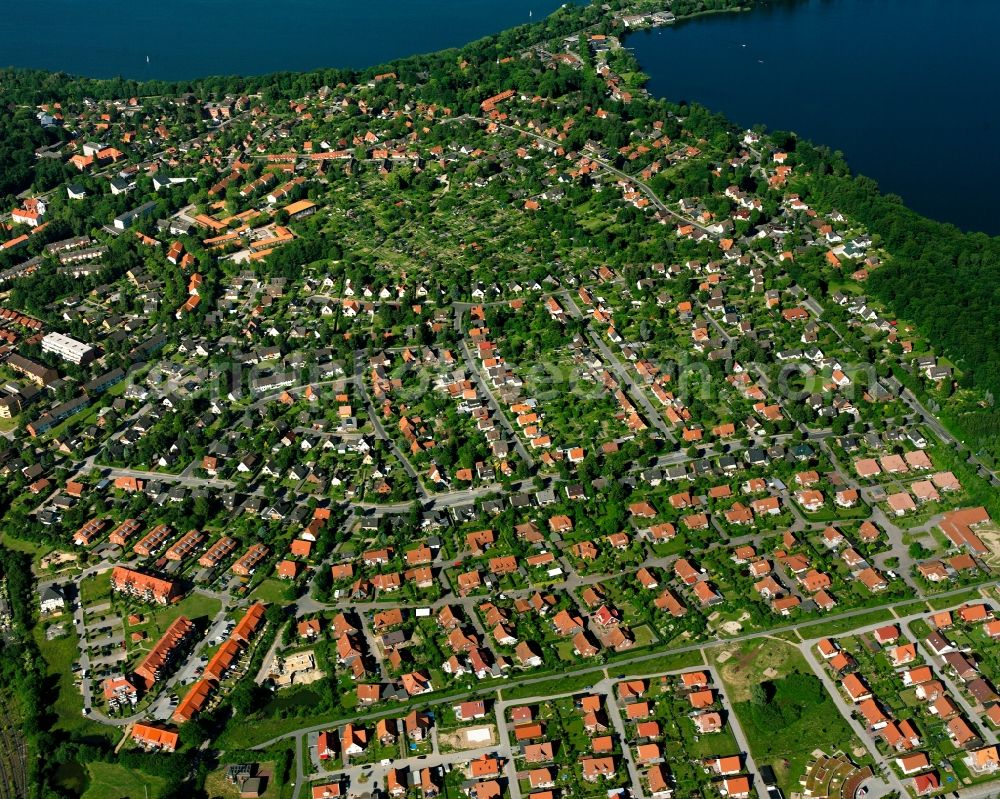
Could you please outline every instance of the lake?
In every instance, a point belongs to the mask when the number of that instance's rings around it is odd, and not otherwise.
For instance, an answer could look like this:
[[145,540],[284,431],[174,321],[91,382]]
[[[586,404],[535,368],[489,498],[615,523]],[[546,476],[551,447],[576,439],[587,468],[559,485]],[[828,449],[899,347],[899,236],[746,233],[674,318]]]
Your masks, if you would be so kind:
[[[966,229],[1000,233],[1000,217],[993,210],[992,190],[1000,175],[995,139],[1000,129],[1000,65],[989,39],[1000,24],[1000,1],[966,0],[961,4],[940,0],[769,0],[748,13],[707,15],[663,29],[632,34],[626,40],[651,78],[649,90],[668,99],[696,101],[744,125],[792,131],[843,152],[854,170],[874,177],[885,191],[899,194],[915,210]],[[0,62],[6,65],[37,67],[96,77],[187,79],[212,74],[257,74],[333,66],[366,67],[411,54],[460,45],[480,37],[549,14],[561,4],[558,0],[386,0],[380,4],[333,0],[147,0],[98,8],[71,0],[19,4],[17,17],[7,14],[0,24]]]
[[995,0],[792,0],[766,3],[745,13],[705,15],[667,28],[633,34],[625,40],[650,78],[649,91],[669,99],[695,101],[747,127],[762,124],[773,130],[788,130],[844,153],[853,170],[876,179],[883,191],[901,195],[908,206],[927,216],[956,224],[963,229],[1000,233],[1000,221],[991,195],[1000,178],[997,136],[1000,131],[1000,60],[991,38],[1000,25],[1000,4]]
[[182,80],[209,75],[250,75],[281,71],[304,71],[324,67],[367,67],[408,55],[459,46],[489,34],[548,16],[565,0],[385,0],[376,3],[341,0],[143,0],[95,6],[76,0],[46,0],[19,4],[17,14],[5,14],[0,24],[0,62],[5,66],[35,67],[94,77]]

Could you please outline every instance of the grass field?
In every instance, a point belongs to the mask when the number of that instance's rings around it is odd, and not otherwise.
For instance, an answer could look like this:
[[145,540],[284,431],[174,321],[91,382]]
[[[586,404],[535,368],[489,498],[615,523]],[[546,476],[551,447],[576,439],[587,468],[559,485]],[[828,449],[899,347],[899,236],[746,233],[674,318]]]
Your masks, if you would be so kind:
[[49,441],[58,438],[71,427],[82,429],[88,425],[96,422],[100,408],[96,406],[92,406],[88,408],[70,416],[46,432]]
[[328,711],[322,713],[284,718],[277,717],[254,719],[250,724],[231,722],[214,743],[223,749],[243,749],[253,747],[278,736],[290,734],[301,728],[325,724],[333,725],[340,718],[335,714]]
[[269,578],[262,581],[254,590],[251,595],[252,599],[265,603],[278,603],[280,604],[285,602],[285,594],[288,584],[272,578]]
[[616,670],[613,664],[609,665],[609,673],[622,674],[629,676],[641,676],[698,667],[705,665],[700,650],[695,650],[687,652],[668,654],[622,668],[620,671]]
[[[240,792],[237,787],[229,783],[225,776],[225,768],[207,774],[205,785],[206,794],[211,797],[221,797],[221,799],[238,799]],[[274,779],[269,779],[274,770],[274,762],[259,763],[259,774],[268,776],[267,787],[261,796],[267,799],[278,799],[282,792],[282,786],[277,785]]]
[[923,613],[928,611],[928,606],[926,600],[917,600],[895,608],[896,613],[901,617],[917,613]]
[[[797,648],[772,638],[754,639],[739,646],[717,648],[712,654],[756,763],[771,765],[786,796],[795,789],[813,750],[819,748],[831,753],[837,750],[851,752],[857,744],[851,729]],[[776,723],[751,702],[751,686],[765,683],[772,685],[774,704],[783,709],[794,707],[795,711],[781,723]],[[793,694],[792,686],[800,677],[788,680],[791,675],[807,675],[806,684],[815,690],[802,691],[798,683]]]
[[[127,627],[127,632],[142,631],[146,633],[147,638],[138,648],[142,650],[148,650],[160,638],[174,620],[182,615],[194,622],[204,620],[206,624],[214,617],[221,607],[221,603],[218,599],[195,593],[191,593],[178,603],[149,612],[143,612],[144,620],[142,624]],[[129,651],[134,652],[135,648]]]
[[716,667],[725,685],[727,695],[733,703],[749,700],[751,687],[764,681],[777,679],[795,671],[810,673],[809,665],[796,647],[770,637],[762,637],[749,640],[742,643],[722,646],[709,651],[709,659]]
[[928,603],[934,610],[938,610],[959,605],[964,603],[981,601],[983,597],[978,588],[971,588],[966,591],[948,597],[932,598],[928,599]]
[[84,734],[106,737],[112,741],[116,741],[116,731],[109,727],[92,722],[82,716],[82,697],[75,683],[72,667],[78,652],[76,634],[72,633],[64,637],[46,641],[43,629],[40,624],[34,631],[36,642],[46,662],[48,677],[56,682],[57,695],[52,707],[53,713],[59,718],[55,729],[69,731],[78,731]]
[[110,584],[112,572],[110,569],[100,574],[87,577],[80,582],[80,588],[81,600],[84,606],[106,601],[111,597],[111,589]]
[[40,629],[36,629],[36,640],[48,667],[48,675],[58,677],[58,695],[53,708],[60,720],[58,724],[63,724],[67,721],[74,721],[81,717],[82,699],[74,683],[72,667],[78,652],[77,641],[75,632],[47,642]]
[[17,538],[6,531],[2,536],[2,544],[11,550],[31,554],[36,561],[53,550],[55,548],[48,544],[32,542]]
[[157,799],[162,793],[165,783],[162,778],[149,775],[114,764],[99,762],[94,762],[87,765],[89,779],[87,791],[82,795],[82,799],[147,799]]
[[877,609],[855,615],[814,624],[799,628],[799,632],[804,640],[823,637],[836,636],[857,628],[890,621],[895,618],[888,609]]
[[509,689],[502,689],[502,698],[505,700],[520,699],[539,696],[548,696],[567,693],[585,689],[602,678],[600,674],[583,674],[581,675],[569,675],[526,685],[515,686]]
[[[261,760],[257,761],[257,775],[268,777],[264,793],[260,795],[265,799],[291,799],[294,792],[293,782],[294,778],[294,741],[286,741],[259,752]],[[205,789],[207,796],[222,799],[235,799],[240,796],[239,789],[227,781],[225,775],[225,765],[206,776]],[[288,761],[290,769],[288,778],[280,782],[275,775],[279,770],[278,763],[282,761],[286,751],[292,755],[292,759]]]
[[181,615],[186,616],[193,621],[203,618],[210,618],[217,614],[221,607],[221,601],[215,598],[192,592],[177,604],[158,610],[152,615],[151,622],[160,632],[164,631],[174,619]]
[[[756,764],[770,764],[774,770],[779,786],[787,797],[792,794],[815,748],[830,753],[844,749],[851,755],[860,744],[853,735],[847,721],[841,716],[820,683],[821,697],[803,707],[801,714],[794,722],[777,725],[761,722],[749,702],[735,704],[734,709],[746,736]],[[782,680],[776,682],[777,692],[774,701],[785,706],[789,704],[784,694]]]
[[635,641],[635,648],[650,646],[656,642],[656,637],[650,626],[645,624],[633,628],[632,631]]

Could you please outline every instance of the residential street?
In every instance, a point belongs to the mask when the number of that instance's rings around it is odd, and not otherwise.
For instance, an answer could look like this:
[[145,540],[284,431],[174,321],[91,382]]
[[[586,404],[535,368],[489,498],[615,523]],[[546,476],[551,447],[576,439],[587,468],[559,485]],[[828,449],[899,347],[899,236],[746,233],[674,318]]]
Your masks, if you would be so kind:
[[[371,67],[155,81],[87,79],[23,68],[1,85],[7,207],[0,208],[0,477],[0,669],[7,730],[0,724],[0,799],[86,794],[88,799],[257,796],[294,799],[1000,799],[1000,442],[998,311],[986,275],[1000,262],[987,237],[921,217],[848,167],[844,155],[786,132],[732,123],[689,100],[661,98],[638,60],[640,41],[669,40],[694,16],[737,25],[751,0],[622,1],[524,10],[518,25],[455,48]],[[777,65],[757,36],[721,42],[763,74]]]

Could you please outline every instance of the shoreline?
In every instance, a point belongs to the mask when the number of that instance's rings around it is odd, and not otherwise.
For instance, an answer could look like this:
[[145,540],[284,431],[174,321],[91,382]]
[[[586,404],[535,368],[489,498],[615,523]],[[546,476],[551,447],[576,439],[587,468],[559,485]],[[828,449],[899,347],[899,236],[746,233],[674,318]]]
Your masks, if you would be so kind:
[[[957,196],[966,193],[960,181],[944,182],[945,177],[931,175],[916,185],[908,178],[909,172],[901,156],[896,158],[875,155],[874,148],[881,147],[883,153],[891,152],[894,135],[874,135],[863,141],[833,124],[823,127],[810,106],[815,100],[804,99],[786,104],[803,113],[796,112],[794,121],[766,120],[767,116],[774,116],[775,109],[767,97],[755,104],[756,111],[751,118],[741,106],[738,88],[716,94],[725,94],[730,102],[691,90],[683,91],[684,71],[668,71],[665,64],[650,66],[657,56],[640,58],[633,36],[644,32],[643,42],[647,50],[657,46],[646,40],[653,31],[725,15],[765,10],[765,4],[758,3],[750,8],[709,9],[681,17],[668,25],[649,25],[623,33],[620,39],[643,79],[640,86],[650,97],[684,105],[694,105],[722,117],[739,129],[787,133],[800,141],[841,153],[852,175],[874,180],[882,194],[899,196],[905,207],[922,217],[954,227],[964,234],[1000,237],[1000,227],[990,228],[990,223],[949,212],[920,185],[938,182]],[[672,81],[671,91],[650,88],[653,81]],[[790,8],[790,13],[806,12],[804,8]],[[985,202],[984,198],[970,198],[970,202]],[[722,62],[730,61],[728,54],[719,57]],[[916,170],[926,174],[928,170]]]
[[[462,3],[442,4],[431,13],[418,16],[411,12],[393,28],[378,29],[385,24],[381,17],[366,18],[364,14],[352,13],[345,22],[339,11],[315,22],[321,29],[336,32],[343,25],[371,26],[374,38],[371,46],[359,48],[354,45],[359,37],[347,34],[332,35],[318,42],[309,37],[301,46],[288,46],[281,56],[282,61],[296,60],[302,53],[314,55],[319,64],[291,66],[244,54],[239,41],[196,41],[189,45],[192,58],[174,58],[166,49],[158,54],[155,45],[149,51],[119,47],[103,39],[97,44],[111,53],[108,59],[88,59],[92,68],[104,68],[102,61],[110,61],[109,69],[130,71],[96,76],[81,69],[0,62],[0,71],[7,70],[63,75],[72,80],[101,81],[125,81],[131,84],[155,83],[176,85],[222,79],[261,80],[274,75],[301,75],[336,70],[358,73],[406,60],[459,50],[475,42],[492,38],[522,27],[539,25],[568,5],[572,8],[585,8],[591,0],[569,0],[553,7],[550,0],[543,0],[542,9],[523,6],[523,18],[511,18],[522,5],[515,3],[512,9],[503,11],[474,8],[465,13]],[[174,69],[183,69],[189,62],[210,59],[214,63],[223,63],[223,67],[208,66],[194,74],[167,75],[149,74],[149,68],[172,62]],[[263,24],[279,23],[284,15],[264,10]],[[27,62],[37,62],[37,52],[18,52],[13,55]],[[386,10],[396,12],[409,8],[400,4]],[[222,24],[222,20],[210,19],[205,25]],[[449,36],[438,35],[442,30],[450,30]],[[226,67],[225,63],[238,64],[235,68]],[[448,16],[458,17],[448,24]],[[214,49],[210,57],[202,53]],[[38,32],[32,32],[31,39],[37,38]],[[431,24],[439,17],[441,24]],[[455,40],[449,44],[441,38]],[[62,57],[64,63],[73,61]],[[294,29],[288,35],[297,35]]]

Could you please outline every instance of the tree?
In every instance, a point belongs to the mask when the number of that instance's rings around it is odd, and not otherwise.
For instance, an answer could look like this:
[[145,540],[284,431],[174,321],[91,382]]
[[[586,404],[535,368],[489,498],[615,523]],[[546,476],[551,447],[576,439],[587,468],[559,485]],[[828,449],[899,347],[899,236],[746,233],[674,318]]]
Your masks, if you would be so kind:
[[846,434],[850,427],[850,422],[851,418],[849,414],[838,414],[833,420],[831,424],[831,428],[834,435],[838,436],[842,436]]
[[920,541],[913,541],[908,548],[908,554],[911,559],[916,560],[921,560],[933,553],[925,547]]
[[756,683],[751,686],[750,691],[751,701],[754,705],[761,707],[769,703],[769,698],[768,693],[763,683]]

